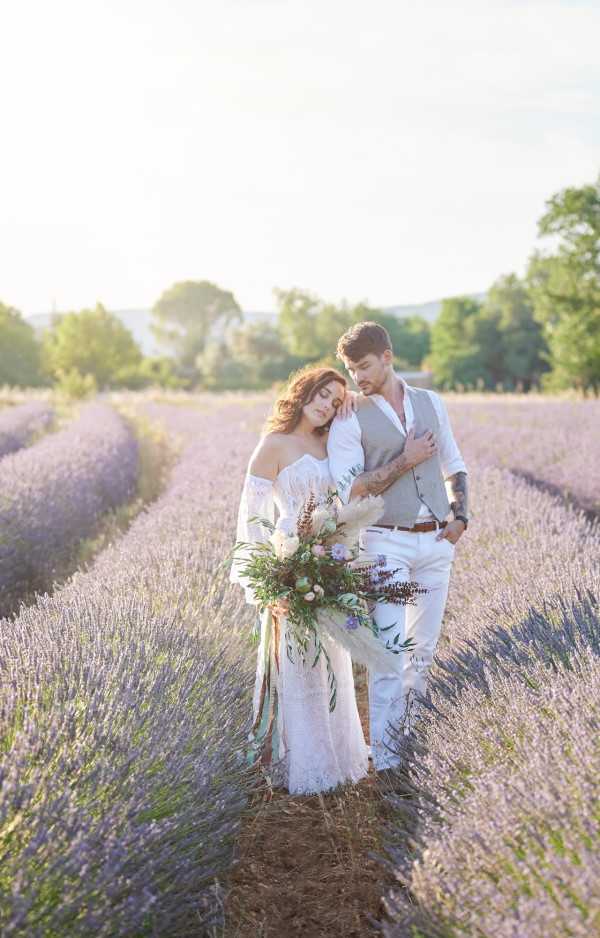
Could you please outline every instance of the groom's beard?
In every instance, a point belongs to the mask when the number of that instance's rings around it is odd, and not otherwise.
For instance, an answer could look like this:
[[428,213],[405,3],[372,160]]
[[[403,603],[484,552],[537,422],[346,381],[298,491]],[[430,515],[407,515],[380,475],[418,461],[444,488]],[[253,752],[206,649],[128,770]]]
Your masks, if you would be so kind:
[[359,385],[359,390],[363,395],[368,396],[381,393],[383,387],[383,383],[377,385],[373,382],[369,382],[363,387]]

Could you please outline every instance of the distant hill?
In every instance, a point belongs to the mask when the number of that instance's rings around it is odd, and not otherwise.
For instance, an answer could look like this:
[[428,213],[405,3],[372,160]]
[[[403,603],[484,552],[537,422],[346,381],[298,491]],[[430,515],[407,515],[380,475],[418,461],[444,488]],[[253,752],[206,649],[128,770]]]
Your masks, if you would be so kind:
[[[431,301],[421,304],[386,307],[382,308],[384,312],[403,318],[415,315],[421,316],[431,324],[437,319],[441,308],[442,300]],[[471,298],[482,302],[486,296],[485,292],[465,294]]]
[[[156,341],[150,330],[151,317],[151,309],[127,309],[125,310],[110,310],[113,314],[119,317],[126,327],[130,330],[145,356],[152,356],[169,354],[168,350],[162,349]],[[421,316],[431,324],[435,321],[439,313],[442,301],[436,300],[421,304],[392,306],[383,308],[384,311],[402,318],[414,315]],[[255,322],[262,321],[276,323],[276,313],[272,311],[244,311],[243,315],[246,322]],[[31,324],[38,333],[47,328],[51,322],[52,313],[36,313],[26,317],[27,321]],[[485,293],[467,294],[475,299],[481,300],[485,298]]]

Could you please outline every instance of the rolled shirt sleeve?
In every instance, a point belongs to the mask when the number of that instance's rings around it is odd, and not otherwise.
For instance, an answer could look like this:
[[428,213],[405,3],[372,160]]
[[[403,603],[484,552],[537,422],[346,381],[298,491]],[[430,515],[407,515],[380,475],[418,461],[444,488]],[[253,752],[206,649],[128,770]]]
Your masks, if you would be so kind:
[[341,500],[345,503],[349,502],[353,479],[364,471],[364,453],[361,440],[362,435],[360,425],[355,413],[345,419],[336,416],[331,426],[328,437],[327,447],[329,462],[329,469]]
[[446,479],[460,471],[467,472],[465,463],[452,431],[446,405],[436,392],[428,391],[437,414],[440,424],[438,443],[440,461],[444,478]]

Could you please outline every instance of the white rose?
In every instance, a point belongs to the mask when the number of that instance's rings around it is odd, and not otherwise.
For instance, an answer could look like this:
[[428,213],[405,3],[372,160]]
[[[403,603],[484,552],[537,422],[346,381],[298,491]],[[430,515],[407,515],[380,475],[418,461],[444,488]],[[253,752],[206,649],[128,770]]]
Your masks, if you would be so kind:
[[310,602],[314,600],[315,598],[315,593],[312,591],[307,592],[303,597],[305,601]]
[[270,539],[275,551],[276,555],[279,560],[284,560],[289,558],[295,553],[299,546],[299,538],[295,535],[289,535],[280,529],[276,529]]

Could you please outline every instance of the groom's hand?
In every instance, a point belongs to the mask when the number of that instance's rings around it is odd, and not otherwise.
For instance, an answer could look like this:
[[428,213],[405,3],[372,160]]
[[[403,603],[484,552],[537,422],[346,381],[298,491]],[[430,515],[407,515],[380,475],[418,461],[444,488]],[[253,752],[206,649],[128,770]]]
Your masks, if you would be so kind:
[[463,522],[459,520],[454,520],[447,523],[445,528],[441,529],[437,535],[436,540],[448,539],[452,543],[455,545],[464,532],[465,526]]
[[358,393],[348,388],[342,401],[335,414],[342,419],[346,419],[352,415],[356,410],[356,398],[358,397]]
[[436,451],[437,447],[435,437],[432,431],[426,431],[420,438],[415,438],[414,427],[408,432],[403,454],[411,466],[415,466],[432,457]]

